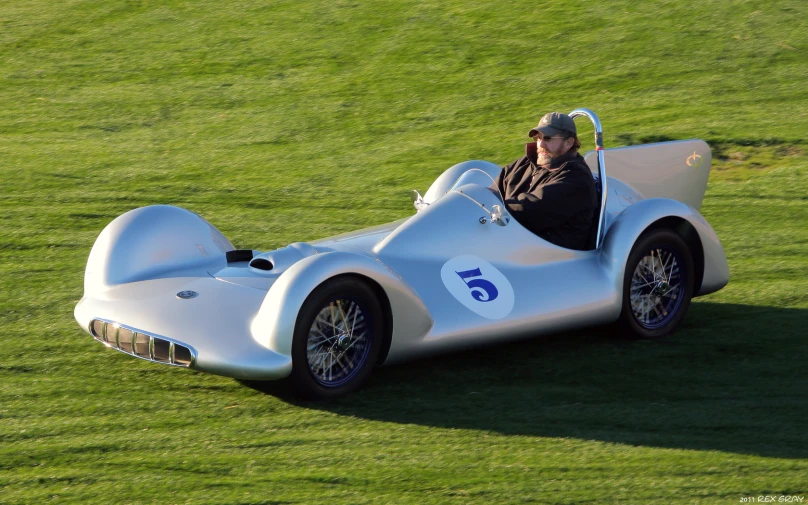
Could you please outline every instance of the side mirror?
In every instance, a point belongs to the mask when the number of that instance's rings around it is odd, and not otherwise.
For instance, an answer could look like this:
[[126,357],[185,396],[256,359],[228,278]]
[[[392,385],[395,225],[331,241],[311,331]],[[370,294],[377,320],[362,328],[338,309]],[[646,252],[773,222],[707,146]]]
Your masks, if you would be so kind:
[[500,205],[494,205],[492,209],[491,216],[491,222],[500,226],[506,226],[510,221],[510,215],[504,211]]
[[414,208],[419,211],[429,206],[429,203],[425,202],[420,194],[417,190],[413,190],[411,196]]

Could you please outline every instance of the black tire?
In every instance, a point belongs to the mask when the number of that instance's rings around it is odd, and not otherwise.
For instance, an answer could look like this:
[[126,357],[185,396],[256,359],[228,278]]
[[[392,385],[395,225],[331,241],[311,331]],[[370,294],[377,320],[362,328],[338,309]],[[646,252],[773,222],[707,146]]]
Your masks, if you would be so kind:
[[688,246],[678,234],[668,229],[651,230],[640,237],[633,248],[626,265],[623,287],[622,310],[619,321],[619,325],[624,334],[635,338],[658,339],[670,335],[682,321],[688,309],[694,288],[694,263]]
[[311,293],[302,306],[296,322],[292,348],[293,367],[290,379],[294,392],[305,399],[328,399],[346,395],[360,388],[368,379],[378,360],[382,345],[384,328],[382,309],[377,296],[369,285],[356,277],[342,276],[326,281]]

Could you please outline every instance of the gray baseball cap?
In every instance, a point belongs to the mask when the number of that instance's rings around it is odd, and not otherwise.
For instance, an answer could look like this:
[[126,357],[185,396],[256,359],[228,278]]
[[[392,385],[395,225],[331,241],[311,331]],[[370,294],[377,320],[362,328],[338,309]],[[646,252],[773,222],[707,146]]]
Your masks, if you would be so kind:
[[568,136],[577,134],[576,126],[572,118],[565,114],[558,112],[550,112],[543,116],[537,126],[529,131],[529,137],[534,138],[538,133],[550,137],[560,135]]

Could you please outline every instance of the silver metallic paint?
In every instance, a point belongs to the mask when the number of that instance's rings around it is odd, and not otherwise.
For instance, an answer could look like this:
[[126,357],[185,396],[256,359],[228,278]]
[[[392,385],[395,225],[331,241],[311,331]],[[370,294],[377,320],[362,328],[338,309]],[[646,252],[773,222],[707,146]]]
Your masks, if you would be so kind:
[[195,213],[176,207],[164,205],[156,205],[133,210],[122,215],[102,231],[92,248],[85,273],[85,292],[102,291],[112,286],[141,280],[158,278],[164,275],[177,275],[181,270],[195,276],[213,265],[225,265],[223,253],[235,247],[214,227]]
[[[694,139],[688,140],[639,145],[606,150],[602,152],[609,165],[609,181],[618,180],[627,185],[645,198],[667,198],[682,202],[698,210],[701,205],[705,191],[711,164],[711,152],[709,147],[704,141]],[[592,170],[596,167],[596,153],[592,151],[583,156]],[[701,156],[702,162],[697,166],[688,165],[688,159],[693,153]]]
[[[703,184],[689,189],[672,183],[666,173],[658,174],[658,185],[648,173],[629,180],[608,179],[603,242],[599,250],[577,251],[557,247],[532,234],[512,218],[505,227],[482,221],[501,200],[496,193],[480,184],[454,185],[470,167],[483,171],[488,181],[501,170],[491,162],[473,161],[452,166],[434,182],[423,199],[430,205],[408,218],[390,224],[259,254],[274,263],[271,271],[250,268],[247,262],[226,264],[224,251],[233,248],[215,228],[193,213],[169,206],[152,206],[128,212],[111,223],[100,235],[88,259],[84,296],[75,309],[76,320],[87,331],[92,318],[112,321],[184,343],[196,351],[193,369],[245,379],[276,379],[291,373],[291,345],[297,316],[308,295],[322,282],[337,275],[359,275],[373,282],[389,301],[392,314],[392,339],[386,363],[426,354],[612,321],[619,317],[625,263],[637,238],[658,219],[674,217],[687,221],[696,230],[704,252],[704,274],[699,295],[720,289],[728,280],[728,266],[718,237],[692,205],[664,197],[667,188],[691,204],[700,204],[709,163],[702,162],[694,173],[684,161],[692,148],[704,153],[701,141],[685,141],[672,150],[668,143],[606,150],[611,174],[635,173],[641,165],[654,172],[652,160],[663,158],[665,170],[677,171],[692,184]],[[452,257],[471,254],[486,260],[508,278],[516,296],[510,316],[500,320],[486,319],[463,306],[442,284],[440,269]],[[195,290],[200,296],[187,300],[177,299],[177,292]],[[709,161],[709,152],[699,155]]]
[[398,316],[394,315],[392,341],[406,340],[409,335],[423,335],[432,327],[433,321],[425,305],[402,278],[379,260],[366,255],[341,251],[330,251],[303,259],[278,278],[269,291],[251,325],[252,334],[255,340],[265,347],[285,356],[291,356],[292,340],[297,316],[305,300],[314,289],[325,280],[340,275],[357,275],[373,280],[381,287]]
[[480,170],[488,174],[492,179],[496,179],[503,168],[491,162],[480,160],[472,160],[459,163],[445,170],[433,183],[424,195],[423,199],[425,203],[430,204],[436,201],[448,192],[450,189],[465,172],[474,169]]
[[[85,294],[75,309],[75,318],[86,329],[92,319],[101,319],[140,329],[145,333],[162,336],[194,348],[197,353],[193,368],[202,371],[245,379],[268,379],[285,377],[291,370],[291,358],[274,352],[262,346],[251,337],[249,326],[252,314],[258,313],[267,291],[220,281],[203,273],[200,277],[171,277],[120,284],[100,293]],[[193,290],[199,293],[198,297],[188,300],[177,299],[176,293],[183,290]]]

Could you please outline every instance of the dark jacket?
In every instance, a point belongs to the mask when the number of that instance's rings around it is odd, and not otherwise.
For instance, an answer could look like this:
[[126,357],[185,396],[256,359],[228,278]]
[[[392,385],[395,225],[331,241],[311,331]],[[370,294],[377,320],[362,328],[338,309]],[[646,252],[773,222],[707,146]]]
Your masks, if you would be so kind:
[[596,218],[597,196],[594,178],[583,157],[574,149],[554,162],[549,168],[536,165],[535,144],[528,144],[526,155],[503,168],[496,182],[505,199],[505,203],[512,216],[526,228],[546,240],[562,247],[581,250],[586,249],[593,224]]

